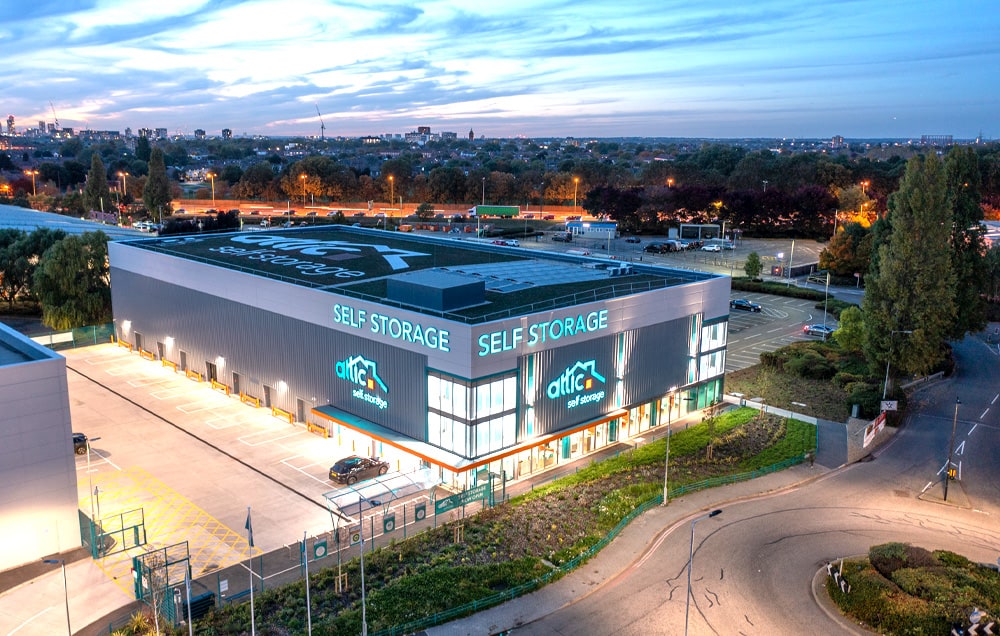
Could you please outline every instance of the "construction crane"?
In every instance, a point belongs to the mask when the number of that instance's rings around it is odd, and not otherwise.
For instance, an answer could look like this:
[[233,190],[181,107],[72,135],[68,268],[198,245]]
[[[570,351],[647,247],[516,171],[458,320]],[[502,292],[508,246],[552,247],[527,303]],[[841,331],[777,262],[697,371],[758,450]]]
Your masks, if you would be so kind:
[[50,100],[50,107],[53,113],[54,121],[54,125],[57,132],[58,132],[59,128],[59,123],[53,103]]
[[321,140],[325,140],[325,125],[323,121],[322,116],[319,110],[318,105],[317,103],[316,106],[317,113],[319,117],[321,125]]

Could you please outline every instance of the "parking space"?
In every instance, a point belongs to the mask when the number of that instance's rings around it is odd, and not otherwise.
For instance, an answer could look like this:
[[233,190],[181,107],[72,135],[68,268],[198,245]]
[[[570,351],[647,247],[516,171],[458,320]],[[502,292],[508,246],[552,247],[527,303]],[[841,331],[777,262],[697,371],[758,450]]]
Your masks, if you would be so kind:
[[326,439],[271,415],[269,409],[255,408],[153,362],[111,344],[66,351],[73,428],[91,437],[91,454],[77,457],[80,508],[103,520],[109,528],[122,513],[142,509],[148,544],[101,558],[98,566],[126,592],[131,593],[131,556],[187,540],[196,576],[244,561],[250,554],[244,528],[248,505],[253,509],[255,553],[284,546],[299,532],[318,535],[331,530],[331,519],[323,495],[335,486],[328,481],[328,468],[336,459],[353,451],[339,446],[335,438]]

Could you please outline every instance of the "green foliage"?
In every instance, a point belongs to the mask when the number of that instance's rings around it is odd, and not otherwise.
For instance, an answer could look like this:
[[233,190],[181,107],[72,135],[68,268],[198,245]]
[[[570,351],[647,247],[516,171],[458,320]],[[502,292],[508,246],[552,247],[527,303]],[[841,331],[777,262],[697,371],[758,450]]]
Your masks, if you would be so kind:
[[42,322],[53,329],[62,330],[111,321],[111,302],[107,253],[107,236],[101,231],[63,238],[46,250],[33,276],[33,290],[42,305]]
[[739,464],[740,471],[750,471],[762,469],[792,457],[799,456],[805,453],[816,450],[816,426],[797,420],[791,419],[786,421],[784,434],[773,444],[754,456],[745,458]]
[[859,352],[863,350],[865,329],[862,312],[858,306],[851,304],[840,311],[838,328],[832,335],[833,339],[846,351]]
[[149,160],[149,173],[143,191],[142,199],[150,215],[161,222],[164,213],[169,214],[171,198],[163,151],[158,148],[152,148]]
[[801,349],[796,355],[785,362],[783,366],[784,372],[806,378],[821,379],[833,377],[836,372],[836,366],[815,350],[809,349]]
[[432,204],[428,202],[422,202],[417,208],[415,212],[418,218],[424,220],[432,218],[434,214],[434,208]]
[[759,278],[763,269],[763,264],[759,256],[755,250],[747,256],[744,266],[744,271],[750,280],[754,280]]
[[[870,359],[884,362],[891,356],[891,368],[907,374],[927,372],[941,360],[943,344],[952,332],[956,323],[955,283],[950,236],[941,228],[951,228],[954,219],[948,201],[944,167],[935,154],[915,158],[908,161],[906,174],[897,191],[890,196],[886,222],[888,235],[876,233],[877,254],[872,270],[866,278],[866,292],[863,302],[866,329],[865,350]],[[893,331],[913,331],[904,337],[894,337]]]
[[106,212],[112,212],[114,208],[109,189],[105,167],[99,156],[94,154],[91,160],[91,166],[83,192],[83,202],[86,209]]
[[849,409],[855,404],[859,406],[859,416],[863,418],[876,416],[880,410],[881,392],[881,383],[863,382],[848,383],[844,388],[847,392],[846,405]]
[[846,614],[883,634],[948,634],[952,622],[966,622],[970,609],[975,607],[994,617],[1000,610],[1000,575],[995,570],[975,564],[963,556],[944,551],[933,552],[901,543],[890,543],[870,547],[868,559],[844,560],[843,577],[852,586],[849,594],[842,593],[829,578],[826,587],[831,597]]

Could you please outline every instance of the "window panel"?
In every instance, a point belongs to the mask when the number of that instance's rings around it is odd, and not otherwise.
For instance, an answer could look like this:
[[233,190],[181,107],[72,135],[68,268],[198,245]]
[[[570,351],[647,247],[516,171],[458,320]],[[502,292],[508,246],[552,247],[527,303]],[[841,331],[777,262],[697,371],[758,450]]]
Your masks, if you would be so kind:
[[504,397],[503,402],[503,410],[507,411],[516,409],[517,397],[517,386],[516,377],[512,377],[504,378],[503,383],[503,393]]
[[467,419],[468,393],[468,389],[465,385],[455,383],[453,387],[454,396],[453,401],[453,408],[452,412],[456,418]]
[[429,412],[428,415],[427,434],[428,438],[428,443],[438,446],[441,445],[440,415],[434,412]]

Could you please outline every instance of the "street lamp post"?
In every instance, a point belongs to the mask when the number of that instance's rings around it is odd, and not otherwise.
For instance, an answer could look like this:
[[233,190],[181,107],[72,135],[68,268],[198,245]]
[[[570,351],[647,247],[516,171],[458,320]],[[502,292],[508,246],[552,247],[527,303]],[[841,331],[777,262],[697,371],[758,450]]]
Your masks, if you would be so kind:
[[217,208],[216,207],[215,184],[215,180],[216,174],[210,172],[205,175],[210,179],[211,183],[213,209]]
[[960,403],[960,399],[956,398],[953,420],[953,425],[951,433],[949,448],[948,459],[945,469],[944,498],[944,501],[947,501],[949,481],[954,449],[954,442],[957,424],[957,416]]
[[394,199],[394,177],[393,175],[389,175],[388,180],[389,178],[390,186],[390,207]]
[[578,192],[579,177],[574,177],[574,209],[573,211],[575,216],[576,213],[578,200],[577,196]]
[[51,564],[61,564],[64,586],[64,593],[66,620],[67,632],[69,636],[72,636],[72,631],[70,621],[68,594],[68,586],[67,582],[65,560],[61,559],[44,559],[42,563]]
[[304,173],[299,176],[301,185],[301,189],[302,203],[304,207],[306,205],[305,186],[306,178],[307,180],[307,175]]
[[37,196],[36,183],[35,177],[40,173],[36,170],[26,170],[25,173],[26,175],[30,175],[32,179],[33,196]]
[[685,636],[687,636],[688,632],[690,600],[692,594],[691,589],[691,573],[693,565],[693,544],[695,524],[699,521],[720,515],[723,510],[717,509],[709,513],[700,517],[693,519],[691,523],[690,544],[689,553],[687,585],[687,596],[685,616]]
[[677,387],[673,386],[669,390],[668,404],[667,423],[666,451],[665,456],[665,468],[663,498],[662,505],[666,506],[669,501],[668,476],[669,472],[670,441],[671,433],[671,419]]
[[887,396],[887,390],[889,379],[889,372],[893,339],[893,335],[898,333],[901,334],[912,334],[913,330],[891,330],[890,335],[889,348],[887,358],[886,371],[882,398],[883,402]]
[[481,204],[485,206],[485,182],[486,178],[482,176],[482,199]]

